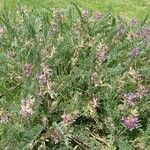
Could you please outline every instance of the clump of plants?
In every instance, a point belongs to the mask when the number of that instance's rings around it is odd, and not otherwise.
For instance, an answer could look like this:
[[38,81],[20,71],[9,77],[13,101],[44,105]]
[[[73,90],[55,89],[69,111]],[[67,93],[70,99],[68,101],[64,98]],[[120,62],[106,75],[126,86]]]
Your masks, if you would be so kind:
[[1,139],[0,146],[2,149],[15,150],[20,150],[25,149],[30,150],[34,149],[43,150],[68,150],[72,149],[77,150],[96,150],[100,149],[105,150],[131,150],[133,149],[146,150],[150,149],[150,97],[149,93],[150,83],[150,25],[147,17],[140,21],[133,19],[127,21],[119,17],[114,17],[111,12],[104,14],[97,11],[79,9],[73,2],[65,9],[52,9],[47,7],[37,8],[29,8],[18,5],[16,10],[9,10],[5,9],[1,12],[0,19],[0,133]]

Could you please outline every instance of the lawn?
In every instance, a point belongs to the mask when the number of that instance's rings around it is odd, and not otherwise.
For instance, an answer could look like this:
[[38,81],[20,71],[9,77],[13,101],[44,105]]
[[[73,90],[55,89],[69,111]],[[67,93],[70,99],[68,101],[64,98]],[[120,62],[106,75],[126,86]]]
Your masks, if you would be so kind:
[[[57,1],[52,2],[48,1],[43,2],[35,1],[21,1],[20,5],[16,5],[14,1],[6,0],[5,6],[9,6],[1,9],[0,18],[0,149],[5,150],[150,150],[150,68],[150,23],[148,17],[144,17],[148,9],[148,5],[141,1],[137,5],[137,1],[133,1],[124,5],[121,2],[118,4],[112,1],[110,6],[107,1],[101,2],[95,1],[88,3],[88,1],[78,1],[79,6],[74,3],[69,4]],[[128,19],[134,16],[140,19]],[[23,4],[29,4],[28,8]],[[110,12],[108,8],[112,8]]]
[[[120,15],[128,18],[130,17],[143,18],[146,14],[150,15],[150,10],[149,12],[150,5],[150,1],[148,0],[46,0],[42,1],[38,0],[20,0],[19,2],[23,4],[26,4],[30,6],[38,7],[42,6],[55,7],[65,7],[69,2],[73,2],[77,3],[80,7],[87,9],[91,9],[98,10],[102,12],[106,12],[109,10],[110,10],[116,15]],[[17,2],[17,0],[5,0],[6,5],[8,5],[12,7],[15,7],[15,2]],[[0,0],[2,7],[3,0]]]

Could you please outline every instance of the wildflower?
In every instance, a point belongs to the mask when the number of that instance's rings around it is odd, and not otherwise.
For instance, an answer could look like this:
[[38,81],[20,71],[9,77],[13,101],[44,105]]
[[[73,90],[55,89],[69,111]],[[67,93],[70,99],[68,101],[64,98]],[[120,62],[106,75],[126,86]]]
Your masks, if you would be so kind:
[[106,51],[101,51],[99,52],[98,52],[96,56],[98,58],[96,59],[103,63],[107,61],[107,59],[108,55]]
[[3,124],[8,122],[8,116],[4,111],[0,111],[0,124]]
[[92,100],[90,103],[94,109],[95,108],[97,107],[97,99],[95,95],[93,93]]
[[57,9],[56,11],[55,9],[53,16],[56,21],[58,21],[58,19],[62,21],[66,20],[65,19],[64,12],[62,9]]
[[141,98],[142,98],[148,95],[148,91],[144,86],[140,86],[137,90],[137,96]]
[[47,83],[47,74],[43,73],[37,73],[36,76],[36,78],[39,82],[40,83],[44,85],[48,84]]
[[4,33],[4,29],[1,25],[0,27],[0,34],[3,34]]
[[132,130],[138,126],[139,121],[138,117],[132,116],[126,116],[122,118],[123,124],[124,127],[130,130]]
[[98,83],[98,76],[96,72],[95,72],[91,75],[91,79],[92,83],[94,83],[97,87]]
[[82,17],[88,17],[89,14],[88,10],[83,10],[82,13]]
[[129,32],[127,35],[127,39],[130,40],[138,39],[139,37],[138,33],[136,32]]
[[44,96],[45,93],[40,89],[41,90],[37,90],[35,94],[36,96],[40,98]]
[[139,55],[140,53],[140,51],[138,47],[134,47],[136,48],[133,48],[131,52],[129,54],[130,56],[135,57]]
[[51,139],[54,144],[58,144],[60,141],[60,135],[58,131],[54,130],[51,132]]
[[52,23],[49,28],[49,34],[53,36],[57,34],[58,30],[57,28],[57,24],[53,23]]
[[61,117],[63,119],[61,123],[65,126],[66,126],[72,123],[74,120],[70,114],[68,114],[64,113]]
[[48,118],[46,116],[42,118],[42,122],[45,126],[48,125]]
[[146,27],[137,33],[140,38],[144,39],[149,42],[150,40],[150,27]]
[[23,71],[26,76],[31,76],[33,72],[33,65],[31,64],[25,64],[23,67]]
[[97,11],[95,12],[94,12],[93,16],[96,21],[97,19],[97,21],[101,19],[103,14]]
[[141,77],[141,75],[137,72],[131,68],[130,67],[130,71],[128,72],[131,77],[135,80],[139,80]]
[[136,94],[132,93],[126,93],[128,94],[124,94],[123,97],[124,102],[130,105],[134,105],[136,100],[136,96],[137,98]]
[[25,99],[21,101],[21,108],[20,113],[23,117],[27,117],[27,116],[32,114],[33,113],[33,109],[32,108],[34,103],[34,99]]
[[108,52],[108,48],[107,45],[103,44],[99,46],[98,49],[98,53],[97,51],[96,56],[97,60],[101,62],[101,63],[105,63],[107,60],[108,54],[107,50]]
[[133,18],[129,21],[129,25],[132,27],[136,27],[135,26],[137,23],[137,19]]
[[124,32],[124,27],[122,26],[120,26],[117,30],[115,38],[117,41],[121,40],[123,36]]

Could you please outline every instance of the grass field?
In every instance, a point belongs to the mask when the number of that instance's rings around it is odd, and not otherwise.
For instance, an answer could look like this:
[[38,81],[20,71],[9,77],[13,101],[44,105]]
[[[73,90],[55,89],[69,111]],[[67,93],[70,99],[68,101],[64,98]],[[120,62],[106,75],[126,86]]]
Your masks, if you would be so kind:
[[[115,15],[119,15],[118,14],[125,17],[132,17],[143,18],[146,14],[150,15],[150,10],[149,12],[150,5],[150,1],[148,0],[42,0],[44,1],[36,0],[20,0],[19,2],[23,4],[26,4],[30,6],[34,6],[37,7],[41,6],[58,7],[65,7],[69,2],[73,2],[77,3],[80,7],[90,9],[98,10],[102,12],[107,12],[110,8]],[[15,3],[18,1],[16,0],[0,0],[1,6],[3,5],[4,1],[5,1],[5,4],[10,6],[13,8],[15,7]]]

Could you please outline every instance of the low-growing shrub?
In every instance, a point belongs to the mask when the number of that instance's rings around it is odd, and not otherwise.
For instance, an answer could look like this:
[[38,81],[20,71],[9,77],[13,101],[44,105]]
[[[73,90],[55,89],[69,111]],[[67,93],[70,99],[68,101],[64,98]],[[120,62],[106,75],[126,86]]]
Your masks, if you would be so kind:
[[4,9],[0,16],[0,103],[1,107],[0,114],[0,131],[1,141],[0,145],[1,149],[14,150],[30,149],[65,150],[75,149],[92,150],[128,150],[132,149],[147,150],[150,148],[150,122],[149,118],[150,114],[150,99],[149,95],[150,81],[150,29],[149,22],[146,18],[140,21],[133,19],[129,22],[119,17],[114,17],[111,13],[105,14],[96,11],[80,10],[76,5],[72,3],[65,9],[52,9],[48,8],[30,9],[18,5],[16,10],[11,11]]

